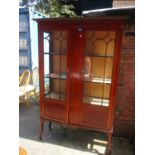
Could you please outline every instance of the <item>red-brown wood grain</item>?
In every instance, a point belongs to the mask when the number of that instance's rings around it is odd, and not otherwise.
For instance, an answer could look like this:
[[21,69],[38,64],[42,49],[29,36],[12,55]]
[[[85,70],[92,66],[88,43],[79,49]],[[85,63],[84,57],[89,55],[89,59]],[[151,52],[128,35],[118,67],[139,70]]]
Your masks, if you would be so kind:
[[[109,17],[97,19],[91,18],[84,19],[82,18],[74,19],[37,19],[39,32],[38,31],[39,43],[39,65],[40,87],[40,104],[41,120],[41,124],[42,124],[44,120],[53,121],[66,124],[73,126],[85,128],[104,132],[108,134],[109,147],[111,150],[111,134],[113,130],[113,119],[116,105],[115,101],[116,95],[116,88],[118,72],[118,68],[121,42],[122,32],[124,22],[124,18],[120,17]],[[85,60],[86,34],[87,31],[115,31],[116,33],[114,53],[113,64],[112,79],[109,106],[103,106],[87,104],[83,103],[84,87],[84,62]],[[66,69],[66,100],[56,100],[44,97],[44,63],[43,32],[47,32],[51,33],[53,31],[66,31],[67,33]],[[50,62],[50,67],[52,67],[51,64]],[[41,127],[42,129],[43,125],[41,125]]]

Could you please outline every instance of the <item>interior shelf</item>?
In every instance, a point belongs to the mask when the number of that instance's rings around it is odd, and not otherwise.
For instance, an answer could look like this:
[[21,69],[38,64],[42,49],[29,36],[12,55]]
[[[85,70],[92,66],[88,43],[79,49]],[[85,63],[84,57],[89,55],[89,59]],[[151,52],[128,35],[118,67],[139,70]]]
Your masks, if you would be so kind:
[[44,54],[55,55],[66,55],[66,51],[61,51],[63,52],[44,52]]
[[115,56],[111,55],[101,55],[89,54],[86,53],[85,56],[94,57],[103,57],[107,58],[105,57],[109,58],[113,58]]
[[66,74],[65,73],[63,74],[51,73],[52,74],[47,74],[46,73],[45,78],[49,78],[58,79],[66,80]]
[[83,97],[83,102],[87,104],[97,105],[104,106],[109,106],[109,99],[105,99],[100,97],[86,96]]
[[[88,76],[85,74],[84,77],[84,81],[87,82],[103,83],[107,84],[111,84],[111,81],[113,80],[105,78],[92,77]],[[66,80],[66,74],[60,74],[53,73],[45,75],[45,78],[49,78],[58,79]]]
[[52,92],[53,93],[47,92],[45,94],[46,98],[54,99],[59,100],[65,100],[65,97],[66,95],[62,93],[58,93]]
[[84,81],[88,82],[92,82],[101,83],[111,84],[111,81],[113,80],[106,78],[92,77],[86,74],[84,76]]

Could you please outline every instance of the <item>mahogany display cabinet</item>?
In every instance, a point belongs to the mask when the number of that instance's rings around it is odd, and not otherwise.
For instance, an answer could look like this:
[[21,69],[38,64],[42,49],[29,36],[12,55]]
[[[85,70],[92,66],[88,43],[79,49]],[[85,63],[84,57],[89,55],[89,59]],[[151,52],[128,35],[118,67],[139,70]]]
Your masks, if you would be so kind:
[[89,129],[106,133],[108,138],[108,142],[107,149],[109,153],[111,150],[111,142],[113,130],[113,121],[115,110],[116,87],[117,83],[118,69],[122,31],[124,23],[124,17],[105,17],[103,18],[74,18],[54,19],[50,18],[42,19],[35,19],[38,23],[39,53],[39,65],[40,87],[40,121],[41,125],[40,132],[40,138],[42,137],[44,120],[45,120],[66,124],[77,127]]

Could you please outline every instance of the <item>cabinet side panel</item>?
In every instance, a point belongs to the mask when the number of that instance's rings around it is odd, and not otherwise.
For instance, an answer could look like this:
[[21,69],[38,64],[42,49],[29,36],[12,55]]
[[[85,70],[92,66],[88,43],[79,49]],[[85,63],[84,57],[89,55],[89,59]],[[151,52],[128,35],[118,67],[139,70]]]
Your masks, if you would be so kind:
[[42,117],[44,114],[44,105],[43,107],[44,103],[44,94],[43,96],[44,92],[44,85],[43,87],[44,83],[44,76],[43,78],[44,74],[44,68],[43,63],[44,65],[43,52],[43,35],[42,28],[39,24],[38,29],[38,47],[39,63],[39,80],[40,84],[39,82],[40,86],[40,112]]
[[120,57],[120,50],[122,35],[122,30],[123,26],[121,24],[119,28],[117,31],[116,39],[115,54],[113,66],[114,70],[113,68],[112,78],[113,82],[112,84],[111,93],[110,95],[111,101],[110,100],[111,103],[108,115],[108,126],[109,130],[112,130],[113,128],[113,122],[114,116],[116,105],[116,89],[117,85],[118,73],[118,69]]

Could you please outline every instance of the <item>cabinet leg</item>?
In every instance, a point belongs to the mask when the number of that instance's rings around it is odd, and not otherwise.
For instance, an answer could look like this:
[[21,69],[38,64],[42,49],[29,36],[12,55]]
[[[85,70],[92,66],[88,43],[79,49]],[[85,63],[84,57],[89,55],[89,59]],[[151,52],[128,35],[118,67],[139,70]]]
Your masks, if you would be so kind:
[[40,121],[40,128],[39,139],[42,140],[43,129],[44,121],[42,118]]
[[106,154],[104,155],[110,155],[112,150],[112,133],[107,133],[108,142],[106,150]]
[[50,121],[48,126],[51,131],[52,129],[52,122]]

